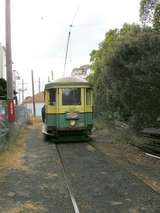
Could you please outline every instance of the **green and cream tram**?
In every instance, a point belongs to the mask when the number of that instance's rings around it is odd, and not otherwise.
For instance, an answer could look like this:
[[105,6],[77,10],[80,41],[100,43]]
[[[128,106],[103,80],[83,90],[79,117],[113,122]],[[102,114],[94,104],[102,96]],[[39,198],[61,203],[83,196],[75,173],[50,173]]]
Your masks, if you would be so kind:
[[67,78],[62,78],[54,81],[45,85],[45,89],[44,94],[45,104],[42,110],[43,130],[44,135],[51,135],[55,136],[59,135],[59,133],[63,132],[68,133],[72,136],[72,133],[78,133],[82,134],[83,133],[88,135],[91,131],[93,122],[92,109],[92,102],[93,102],[91,85],[85,80],[69,77],[65,77]]

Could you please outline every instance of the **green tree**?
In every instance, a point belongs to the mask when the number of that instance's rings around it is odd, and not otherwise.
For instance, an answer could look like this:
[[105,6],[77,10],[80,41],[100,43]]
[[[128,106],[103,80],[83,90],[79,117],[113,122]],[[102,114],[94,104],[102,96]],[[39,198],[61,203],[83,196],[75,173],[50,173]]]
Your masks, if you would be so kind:
[[119,30],[115,29],[107,32],[104,41],[99,46],[98,50],[92,51],[91,56],[92,67],[94,72],[94,81],[95,99],[96,111],[103,114],[106,118],[127,121],[134,127],[144,127],[150,125],[151,126],[157,125],[157,120],[160,115],[159,104],[160,106],[160,98],[159,100],[160,88],[159,84],[160,76],[160,53],[159,49],[160,43],[160,39],[159,34],[157,34],[148,27],[142,28],[138,25],[130,25],[126,24]]
[[157,23],[159,23],[159,19],[160,15],[159,12],[159,8],[160,0],[141,0],[140,3],[140,17],[141,21],[144,25],[149,24],[151,24],[156,25],[156,29],[157,29]]
[[158,32],[160,32],[160,3],[157,3],[155,6],[155,10],[153,18],[153,25],[154,29]]
[[81,66],[77,68],[75,68],[73,69],[71,74],[73,75],[71,76],[76,76],[83,77],[87,76],[87,74],[90,69],[90,65],[88,64],[86,64]]

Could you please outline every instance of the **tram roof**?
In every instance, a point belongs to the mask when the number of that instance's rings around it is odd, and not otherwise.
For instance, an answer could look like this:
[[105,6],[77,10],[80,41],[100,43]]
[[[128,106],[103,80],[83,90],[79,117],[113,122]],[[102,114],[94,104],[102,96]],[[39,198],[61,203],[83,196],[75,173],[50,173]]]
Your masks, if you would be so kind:
[[89,82],[84,79],[81,79],[73,77],[63,77],[65,78],[60,78],[56,80],[45,85],[45,89],[49,89],[53,87],[61,86],[65,85],[64,86],[66,85],[71,86],[69,85],[73,85],[77,86],[75,85],[86,86],[91,86]]

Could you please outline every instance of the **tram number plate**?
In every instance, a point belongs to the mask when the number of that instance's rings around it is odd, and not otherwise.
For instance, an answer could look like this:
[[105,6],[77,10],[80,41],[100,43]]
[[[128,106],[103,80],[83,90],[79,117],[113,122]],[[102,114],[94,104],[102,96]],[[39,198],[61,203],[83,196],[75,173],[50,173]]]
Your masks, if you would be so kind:
[[69,112],[68,114],[67,112],[66,118],[69,119],[78,119],[78,114],[75,112]]

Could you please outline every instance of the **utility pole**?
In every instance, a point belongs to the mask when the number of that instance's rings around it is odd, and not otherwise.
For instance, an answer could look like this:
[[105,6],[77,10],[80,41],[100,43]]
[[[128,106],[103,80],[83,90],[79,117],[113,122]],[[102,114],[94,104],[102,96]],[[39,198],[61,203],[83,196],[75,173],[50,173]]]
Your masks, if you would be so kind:
[[50,83],[50,77],[48,75],[48,83]]
[[41,88],[41,81],[39,76],[38,85],[38,90],[40,94]]
[[21,97],[21,93],[20,95],[21,89],[18,90],[19,96],[19,105],[20,103],[21,99],[20,101]]
[[24,99],[24,80],[22,78],[22,103]]
[[53,82],[54,78],[54,74],[52,69],[51,71],[51,79]]
[[11,11],[10,4],[10,0],[6,0],[5,3],[5,31],[6,49],[6,61],[7,79],[7,101],[8,117],[10,133],[14,128],[15,114],[15,109],[13,97],[13,84],[12,67],[12,62],[11,45],[11,20],[10,9]]
[[22,83],[20,83],[21,87],[20,85],[21,88],[19,90],[19,104],[20,102],[20,92],[22,92],[22,96],[21,100],[23,103],[24,97],[24,92],[27,91],[27,88],[24,88],[25,82],[24,84],[24,79],[22,79]]
[[35,102],[35,98],[34,85],[34,73],[33,72],[35,71],[31,70],[32,84],[32,96],[33,110],[33,114],[34,118],[36,115]]

